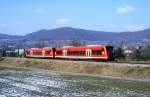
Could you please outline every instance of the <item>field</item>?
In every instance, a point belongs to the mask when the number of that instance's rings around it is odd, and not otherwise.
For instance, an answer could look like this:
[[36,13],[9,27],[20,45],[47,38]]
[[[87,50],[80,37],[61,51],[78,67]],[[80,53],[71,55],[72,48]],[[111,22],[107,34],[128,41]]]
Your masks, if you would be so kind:
[[57,72],[46,70],[29,68],[11,67],[0,66],[0,96],[3,97],[149,97],[150,95],[150,82],[138,81],[127,80],[121,79],[106,78],[102,77],[97,77],[80,75],[76,75],[67,73]]

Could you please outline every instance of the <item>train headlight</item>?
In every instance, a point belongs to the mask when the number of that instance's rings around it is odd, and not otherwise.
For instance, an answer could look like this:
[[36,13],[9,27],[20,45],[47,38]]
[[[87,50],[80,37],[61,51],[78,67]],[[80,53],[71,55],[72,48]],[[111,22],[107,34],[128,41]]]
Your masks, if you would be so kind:
[[106,52],[102,51],[102,55],[106,54],[104,53]]

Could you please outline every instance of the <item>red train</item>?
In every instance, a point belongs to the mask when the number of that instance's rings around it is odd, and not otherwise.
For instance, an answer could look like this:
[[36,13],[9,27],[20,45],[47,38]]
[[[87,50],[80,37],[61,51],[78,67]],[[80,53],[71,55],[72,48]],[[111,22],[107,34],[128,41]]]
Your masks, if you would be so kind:
[[31,48],[25,49],[25,55],[26,57],[39,58],[37,57],[42,58],[55,58],[72,59],[86,59],[90,60],[88,59],[104,60],[115,60],[114,55],[113,47],[112,46],[100,45],[89,45],[87,46],[80,46],[78,47],[68,46],[60,48]]

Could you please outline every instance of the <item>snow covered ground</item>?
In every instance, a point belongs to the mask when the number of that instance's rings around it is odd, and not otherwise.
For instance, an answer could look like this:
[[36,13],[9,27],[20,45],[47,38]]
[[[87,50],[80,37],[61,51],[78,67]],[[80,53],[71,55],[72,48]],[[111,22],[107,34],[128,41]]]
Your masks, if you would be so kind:
[[70,75],[64,74],[57,72],[51,72],[46,70],[34,69],[29,69],[4,67],[0,66],[0,97],[9,97],[13,96],[18,97],[130,97],[149,97],[150,95],[150,82],[137,81],[118,79],[104,78],[87,76],[77,75]]

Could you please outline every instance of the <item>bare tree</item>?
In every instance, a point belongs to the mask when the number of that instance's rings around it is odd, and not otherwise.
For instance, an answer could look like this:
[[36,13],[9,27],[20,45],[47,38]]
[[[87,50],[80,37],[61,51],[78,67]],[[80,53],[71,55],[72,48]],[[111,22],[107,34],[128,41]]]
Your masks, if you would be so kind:
[[150,46],[149,46],[145,47],[145,48],[141,50],[141,58],[144,60],[150,60]]
[[78,39],[74,39],[70,41],[69,45],[74,46],[82,46],[86,45],[86,42],[83,40]]
[[3,53],[3,51],[0,47],[0,60],[1,60]]
[[52,46],[55,47],[62,47],[64,44],[64,42],[60,40],[58,41],[53,41]]
[[124,42],[122,41],[121,40],[118,44],[117,49],[115,49],[115,55],[118,60],[124,60],[125,57],[123,48],[124,46]]
[[118,43],[118,48],[122,48],[123,50],[124,46],[124,41],[123,40]]
[[36,47],[38,48],[42,48],[46,46],[46,44],[44,40],[38,40],[35,44]]

